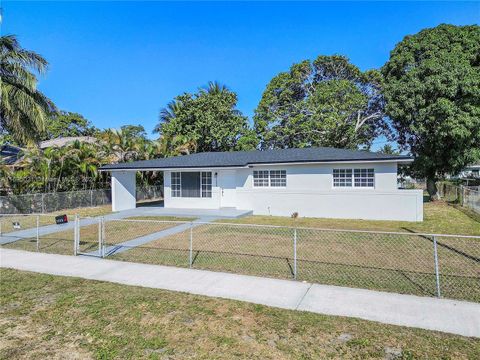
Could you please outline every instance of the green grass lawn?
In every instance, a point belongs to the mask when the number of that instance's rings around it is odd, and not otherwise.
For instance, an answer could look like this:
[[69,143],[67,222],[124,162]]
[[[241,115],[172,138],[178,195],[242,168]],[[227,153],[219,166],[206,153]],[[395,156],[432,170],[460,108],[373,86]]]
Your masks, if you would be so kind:
[[153,359],[286,359],[363,358],[432,359],[480,359],[480,340],[436,332],[382,324],[363,320],[276,309],[264,306],[166,291],[87,280],[0,269],[0,359],[23,359],[27,358],[116,359],[138,358]]
[[227,222],[270,225],[308,227],[339,229],[378,231],[412,232],[423,233],[452,234],[480,235],[480,221],[472,214],[467,211],[462,211],[450,204],[441,201],[429,202],[424,204],[424,222],[386,221],[359,220],[343,219],[309,218],[300,218],[294,219],[286,217],[264,216],[250,216],[238,219],[229,219],[219,220],[222,222]]

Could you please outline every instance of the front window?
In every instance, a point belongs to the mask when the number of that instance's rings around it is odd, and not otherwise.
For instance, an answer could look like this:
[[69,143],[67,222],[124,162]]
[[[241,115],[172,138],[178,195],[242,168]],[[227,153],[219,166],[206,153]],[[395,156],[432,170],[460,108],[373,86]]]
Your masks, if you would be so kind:
[[355,187],[374,187],[374,169],[355,169],[354,172],[354,181]]
[[333,186],[336,187],[352,187],[352,169],[334,169],[333,172]]
[[172,197],[195,197],[212,198],[212,177],[211,172],[171,172],[171,183]]
[[270,173],[270,186],[273,187],[286,187],[286,171],[284,170],[271,170]]
[[179,172],[172,172],[171,175],[171,181],[172,197],[181,197],[181,173]]
[[255,170],[253,173],[253,187],[286,187],[286,170]]
[[349,187],[372,188],[374,187],[374,181],[375,177],[373,168],[363,169],[333,169],[333,187],[337,187],[342,188]]
[[201,197],[207,198],[211,198],[212,196],[212,173],[210,172],[202,172],[201,175]]

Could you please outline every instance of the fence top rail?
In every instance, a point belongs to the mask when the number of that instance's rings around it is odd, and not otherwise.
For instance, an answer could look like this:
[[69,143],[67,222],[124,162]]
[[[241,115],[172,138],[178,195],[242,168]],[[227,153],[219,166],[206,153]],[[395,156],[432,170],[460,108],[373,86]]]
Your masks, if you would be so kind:
[[40,193],[14,194],[0,196],[0,199],[3,198],[19,197],[34,196],[49,196],[54,195],[56,196],[60,194],[82,193],[86,193],[98,191],[99,192],[105,191],[109,191],[112,189],[89,189],[85,190],[65,191],[54,192]]
[[[37,216],[43,216],[45,217],[50,216],[50,217],[54,216],[58,216],[60,214],[44,213],[26,213],[28,214],[23,213],[21,214],[0,214],[0,218],[5,217],[18,217]],[[60,210],[59,212],[61,212]]]
[[311,227],[300,227],[276,225],[252,224],[241,223],[219,222],[208,222],[193,220],[189,221],[167,220],[141,219],[127,219],[106,219],[106,221],[129,222],[136,222],[171,223],[185,224],[208,225],[212,225],[216,226],[225,225],[237,227],[246,227],[269,228],[285,229],[294,230],[294,229],[301,230],[323,231],[330,232],[347,232],[354,233],[377,234],[393,235],[412,236],[439,237],[464,238],[480,239],[480,236],[474,235],[446,234],[425,233],[407,232],[396,232],[380,231],[364,230],[342,229],[321,228]]

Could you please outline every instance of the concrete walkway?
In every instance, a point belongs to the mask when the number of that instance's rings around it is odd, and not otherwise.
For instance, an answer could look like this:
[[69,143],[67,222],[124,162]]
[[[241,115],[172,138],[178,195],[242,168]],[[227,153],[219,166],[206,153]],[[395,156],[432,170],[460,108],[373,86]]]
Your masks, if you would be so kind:
[[38,253],[6,249],[0,249],[0,267],[65,276],[70,276],[154,288],[185,292],[194,294],[238,300],[287,309],[306,311],[323,314],[353,317],[385,323],[445,332],[466,336],[480,337],[480,304],[461,301],[414,296],[366,290],[305,283],[293,281],[162,266],[90,258]]
[[[109,246],[105,249],[105,256],[110,256],[130,250],[135,247],[141,246],[156,240],[183,232],[206,223],[212,222],[218,219],[217,217],[203,217],[190,223],[179,224],[179,225],[143,236],[126,241],[115,245]],[[99,256],[99,250],[97,250],[89,253],[90,255]]]

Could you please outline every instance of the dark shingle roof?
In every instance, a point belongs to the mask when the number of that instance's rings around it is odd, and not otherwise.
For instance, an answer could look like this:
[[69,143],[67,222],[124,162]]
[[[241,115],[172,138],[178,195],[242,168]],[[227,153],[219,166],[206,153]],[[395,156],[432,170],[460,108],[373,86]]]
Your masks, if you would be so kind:
[[20,148],[6,144],[7,145],[4,145],[0,146],[0,163],[2,163],[8,165],[13,165],[19,158],[21,150]]
[[357,161],[373,161],[396,160],[403,161],[412,159],[411,157],[402,155],[392,155],[363,151],[359,151],[322,147],[317,148],[287,149],[257,151],[208,152],[181,156],[124,163],[112,164],[103,166],[100,170],[143,169],[197,168],[224,167],[243,167],[256,164],[291,163],[320,162]]

